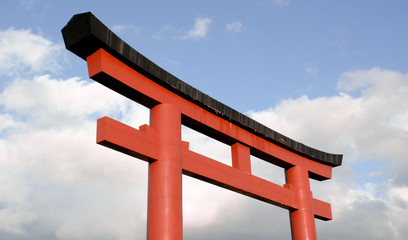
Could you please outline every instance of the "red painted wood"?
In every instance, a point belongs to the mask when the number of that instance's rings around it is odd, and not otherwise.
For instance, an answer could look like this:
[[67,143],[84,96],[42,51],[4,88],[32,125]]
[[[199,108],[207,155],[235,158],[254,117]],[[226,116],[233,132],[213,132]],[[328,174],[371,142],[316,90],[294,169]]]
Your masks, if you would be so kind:
[[158,160],[149,164],[148,199],[147,239],[152,240],[180,240],[183,238],[182,209],[182,176],[181,153],[181,117],[179,109],[174,105],[164,103],[154,107],[151,111],[150,126],[158,132]]
[[239,143],[235,143],[235,144],[231,146],[232,165],[233,167],[241,170],[250,174],[251,172],[251,165],[250,152],[250,148],[246,146]]
[[313,207],[312,194],[310,190],[309,179],[307,170],[302,166],[295,166],[285,171],[287,183],[293,191],[296,201],[298,205],[297,209],[290,211],[290,218],[292,237],[293,240],[316,240],[317,238],[314,218]]

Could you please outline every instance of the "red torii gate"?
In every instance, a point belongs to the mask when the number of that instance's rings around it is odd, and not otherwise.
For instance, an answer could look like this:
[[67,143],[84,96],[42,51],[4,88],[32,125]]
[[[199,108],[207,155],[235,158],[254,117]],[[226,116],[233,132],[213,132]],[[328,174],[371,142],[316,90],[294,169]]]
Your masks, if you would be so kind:
[[[341,165],[342,155],[329,154],[306,146],[282,135],[270,129],[217,101],[178,79],[153,63],[128,45],[113,33],[90,12],[74,16],[62,30],[66,48],[87,61],[89,74],[91,78],[129,98],[151,109],[150,114],[150,125],[143,125],[138,130],[105,116],[97,121],[97,143],[149,162],[147,239],[151,240],[164,239],[178,240],[182,239],[182,173],[187,175],[245,195],[289,210],[292,236],[294,240],[317,239],[314,218],[325,220],[332,219],[330,204],[313,198],[309,183],[309,177],[319,180],[331,179],[332,167]],[[226,165],[215,160],[189,150],[189,143],[181,140],[181,128],[182,124],[231,146],[232,166]],[[285,169],[286,184],[280,186],[251,174],[250,154]]]

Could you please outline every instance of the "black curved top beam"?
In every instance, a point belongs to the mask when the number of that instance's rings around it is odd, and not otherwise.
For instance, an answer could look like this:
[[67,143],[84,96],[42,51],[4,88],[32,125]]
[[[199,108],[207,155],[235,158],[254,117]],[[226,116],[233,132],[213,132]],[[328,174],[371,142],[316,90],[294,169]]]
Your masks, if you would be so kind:
[[[90,12],[74,15],[64,28],[62,29],[62,33],[66,48],[78,56],[84,59],[99,49],[102,48],[129,66],[162,86],[175,93],[222,118],[227,120],[265,139],[289,150],[313,160],[333,167],[341,165],[342,161],[342,155],[327,153],[307,146],[289,138],[269,128],[203,93],[197,89],[179,79],[166,71],[145,57],[127,44],[109,29]],[[182,119],[190,125],[198,124],[192,122],[191,119]],[[152,107],[148,104],[155,104],[151,102],[145,102],[145,106]],[[200,129],[203,131],[211,131],[211,129]],[[130,94],[123,94],[131,98]],[[223,141],[228,143],[228,140]]]

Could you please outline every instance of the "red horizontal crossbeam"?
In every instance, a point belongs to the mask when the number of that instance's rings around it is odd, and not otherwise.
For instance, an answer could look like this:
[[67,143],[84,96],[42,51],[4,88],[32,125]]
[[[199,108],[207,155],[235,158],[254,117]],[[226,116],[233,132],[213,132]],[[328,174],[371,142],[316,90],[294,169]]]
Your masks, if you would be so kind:
[[[279,206],[293,211],[299,208],[297,200],[289,184],[282,186],[270,182],[239,169],[232,167],[210,158],[189,150],[188,146],[188,142],[182,142],[182,165],[183,173],[187,175],[216,185],[242,194],[253,198]],[[98,120],[97,127],[97,143],[149,162],[158,160],[158,155],[157,132],[150,126],[144,125],[138,130],[110,118],[105,117]],[[330,204],[313,198],[313,208],[315,217],[323,220],[328,220],[332,219],[331,208]]]
[[159,150],[157,145],[158,139],[157,133],[154,129],[147,125],[140,126],[138,130],[112,119],[108,117],[104,117],[97,120],[97,143],[110,148],[140,159],[150,162],[158,159]]

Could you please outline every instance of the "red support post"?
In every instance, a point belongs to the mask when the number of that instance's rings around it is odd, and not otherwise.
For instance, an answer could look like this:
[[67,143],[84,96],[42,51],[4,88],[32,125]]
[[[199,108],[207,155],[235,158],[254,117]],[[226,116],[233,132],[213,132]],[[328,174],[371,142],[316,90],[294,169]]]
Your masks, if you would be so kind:
[[182,226],[182,175],[181,152],[181,115],[180,111],[176,105],[163,103],[151,109],[150,126],[158,131],[158,143],[159,147],[158,160],[150,163],[149,168],[148,198],[147,240],[181,240],[183,237]]
[[317,238],[314,217],[313,202],[312,193],[310,187],[308,172],[306,168],[300,165],[298,165],[290,168],[285,171],[286,181],[290,188],[294,191],[295,197],[297,200],[298,206],[297,210],[290,211],[290,220],[292,236],[292,240],[316,240]]
[[250,148],[246,146],[239,143],[234,143],[231,147],[232,167],[239,169],[247,173],[251,174],[251,165],[250,152]]

